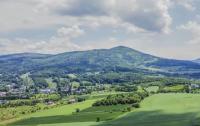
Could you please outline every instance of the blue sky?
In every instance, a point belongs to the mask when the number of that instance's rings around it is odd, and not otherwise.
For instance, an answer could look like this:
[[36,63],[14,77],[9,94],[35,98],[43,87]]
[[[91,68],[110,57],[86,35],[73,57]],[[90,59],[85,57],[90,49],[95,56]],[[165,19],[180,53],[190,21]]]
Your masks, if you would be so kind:
[[77,50],[84,50],[100,48],[109,48],[120,45],[127,46],[151,54],[162,57],[180,59],[195,59],[200,57],[200,0],[0,0],[0,55],[14,53],[30,52],[41,53],[58,53]]

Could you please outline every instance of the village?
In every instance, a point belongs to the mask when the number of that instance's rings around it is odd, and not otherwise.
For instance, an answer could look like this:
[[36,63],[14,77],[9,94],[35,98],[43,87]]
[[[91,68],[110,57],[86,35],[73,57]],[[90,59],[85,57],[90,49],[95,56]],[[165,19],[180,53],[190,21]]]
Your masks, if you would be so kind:
[[[9,85],[6,85],[6,91],[0,91],[0,104],[5,104],[9,102],[11,100],[25,99],[29,99],[29,97],[39,94],[44,94],[48,95],[55,94],[60,94],[65,96],[72,95],[78,95],[88,93],[88,90],[84,87],[80,87],[74,88],[71,86],[70,85],[68,86],[59,87],[59,89],[55,88],[48,88],[40,89],[37,91],[36,91],[33,89],[28,89],[28,87],[24,86],[17,87],[16,84],[13,83]],[[54,104],[50,101],[48,101],[47,104]],[[75,102],[73,98],[72,100],[68,102]]]
[[[74,87],[71,85],[66,85],[62,87],[56,88],[45,88],[37,90],[31,89],[23,85],[19,87],[15,83],[11,83],[13,84],[6,85],[6,92],[5,90],[3,91],[0,90],[0,104],[5,104],[9,102],[11,100],[26,99],[30,99],[28,98],[34,95],[41,94],[51,95],[49,94],[60,94],[65,96],[74,95],[78,95],[91,93],[91,89],[89,89],[85,87]],[[194,83],[192,84],[187,84],[190,93],[191,93],[196,90],[200,89],[200,85],[198,84],[194,84]],[[102,90],[103,89],[103,85],[98,85],[98,89]],[[70,102],[71,103],[75,102],[75,99],[70,99],[69,103]],[[53,104],[53,102],[51,101],[49,101],[45,104]]]

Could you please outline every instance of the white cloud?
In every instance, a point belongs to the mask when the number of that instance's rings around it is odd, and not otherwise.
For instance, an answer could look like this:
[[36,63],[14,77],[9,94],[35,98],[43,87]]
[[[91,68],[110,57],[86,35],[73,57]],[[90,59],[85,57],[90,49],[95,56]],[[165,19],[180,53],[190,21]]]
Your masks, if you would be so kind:
[[[64,16],[54,15],[44,11],[36,11],[36,9],[38,5],[42,0],[14,0],[16,1],[10,0],[0,0],[0,16],[1,14],[0,23],[0,32],[12,32],[14,31],[30,29],[30,30],[35,29],[39,29],[50,28],[56,26],[66,25],[71,26],[77,23],[78,23],[76,18],[68,16]],[[60,2],[53,0],[48,0],[48,2],[53,1],[54,3],[55,4]],[[63,0],[58,0],[61,1]]]
[[125,22],[124,22],[118,18],[105,16],[96,17],[90,16],[85,16],[84,18],[78,19],[82,21],[79,21],[79,25],[85,27],[92,29],[97,29],[101,27],[106,27],[114,29],[122,29],[128,31],[126,32],[138,33],[143,32],[147,32],[146,30],[129,23]]
[[[31,52],[54,53],[92,48],[105,48],[120,45],[126,45],[144,51],[148,51],[152,53],[170,57],[176,56],[181,58],[181,53],[188,57],[193,55],[197,56],[197,52],[186,55],[185,51],[188,47],[191,53],[193,48],[196,51],[199,46],[200,37],[199,25],[200,23],[194,21],[184,25],[174,32],[175,29],[171,26],[173,20],[171,16],[178,16],[174,21],[173,26],[186,21],[184,20],[195,20],[190,18],[194,15],[187,17],[179,11],[175,12],[178,5],[188,10],[192,13],[197,14],[198,5],[193,4],[195,0],[0,0],[0,38],[9,37],[0,40],[0,53]],[[49,33],[40,32],[39,30],[49,31],[52,35],[53,30],[57,30],[58,27],[62,27],[57,32],[57,34],[51,37],[45,38],[45,40],[34,40],[34,37],[40,38],[40,34],[46,34],[43,36],[50,36]],[[183,31],[188,32],[190,39],[189,44],[183,45],[187,42],[182,41],[185,37],[181,32]],[[21,39],[27,37],[20,37],[21,34],[29,30],[32,32],[24,35],[29,37],[31,39]],[[82,34],[84,39],[80,42],[75,43],[76,38],[80,37]],[[101,33],[104,33],[104,29],[108,35],[102,37]],[[33,31],[34,36],[30,37]],[[176,19],[180,16],[180,21]],[[112,31],[117,31],[116,33],[112,33]],[[15,39],[10,39],[15,37],[19,37]],[[175,50],[180,50],[179,52],[175,52]],[[162,33],[170,33],[168,34],[160,34]],[[147,35],[151,35],[155,34],[150,37]]]
[[[176,5],[180,5],[190,10],[194,10],[195,8],[193,0],[27,0],[15,0],[15,2],[12,0],[0,0],[0,13],[1,17],[0,24],[1,30],[2,32],[15,30],[22,29],[33,29],[40,28],[49,27],[53,25],[69,25],[80,24],[90,18],[87,17],[92,17],[87,23],[88,25],[99,26],[104,25],[103,21],[96,23],[97,22],[92,22],[95,17],[97,20],[103,18],[110,21],[110,19],[114,20],[119,24],[118,25],[123,23],[131,25],[140,29],[156,32],[161,32],[168,33],[170,30],[170,26],[172,22],[172,18],[168,11],[170,8],[170,3],[174,3]],[[104,18],[106,17],[109,19]]]
[[183,6],[185,8],[190,11],[194,11],[196,8],[194,5],[194,0],[174,0],[173,2],[176,4]]
[[186,24],[182,25],[178,27],[178,29],[187,31],[189,35],[190,33],[191,35],[192,36],[190,41],[188,41],[188,44],[200,44],[200,23],[198,23],[194,21],[190,21]]
[[59,29],[58,28],[57,35],[53,36],[47,41],[34,41],[22,38],[17,38],[13,40],[5,39],[0,39],[0,52],[1,54],[6,53],[12,53],[29,52],[46,53],[59,53],[69,51],[79,50],[84,49],[73,42],[72,39],[78,37],[83,34],[84,34],[84,30],[81,29],[77,26],[73,26],[71,27],[63,27]]
[[168,33],[170,30],[169,26],[170,27],[172,20],[168,12],[169,5],[169,1],[167,0],[147,0],[149,1],[143,0],[133,0],[132,3],[129,3],[129,0],[116,0],[116,4],[115,6],[117,15],[123,20],[138,27],[151,31],[156,32],[161,32]]
[[[139,28],[155,32],[168,32],[172,20],[168,12],[168,6],[169,0],[108,0],[28,0],[30,1],[24,0],[16,0],[14,3],[13,0],[4,0],[0,2],[0,12],[1,18],[0,23],[1,31],[9,31],[19,29],[28,29],[35,28],[48,27],[52,25],[57,25],[71,23],[81,23],[85,18],[90,17],[96,18],[98,20],[99,18],[106,17],[111,18],[115,20],[121,20],[121,22],[132,25]],[[73,21],[75,20],[77,21],[78,18],[78,22]],[[87,22],[89,24],[93,22]]]
[[125,22],[141,28],[144,29],[155,32],[162,32],[166,33],[169,32],[169,28],[172,20],[168,12],[169,2],[169,0],[147,0],[149,1],[143,0],[90,0],[63,0],[58,4],[54,4],[53,0],[50,0],[50,2],[43,2],[39,4],[40,8],[47,10],[50,12],[64,16],[68,15],[76,17],[80,17],[91,16],[95,17],[106,16],[115,18],[116,20],[119,19]]
[[74,26],[70,27],[67,27],[69,28],[63,27],[59,29],[58,28],[57,34],[58,32],[58,36],[62,37],[75,38],[83,34],[84,34],[84,30],[80,29],[79,26]]

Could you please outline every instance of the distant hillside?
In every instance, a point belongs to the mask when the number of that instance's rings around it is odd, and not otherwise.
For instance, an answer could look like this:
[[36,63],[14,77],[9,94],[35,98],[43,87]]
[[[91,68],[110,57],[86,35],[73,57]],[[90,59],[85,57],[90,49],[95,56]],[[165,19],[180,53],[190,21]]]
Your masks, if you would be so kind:
[[199,63],[200,63],[200,58],[196,60],[194,60],[194,62]]
[[61,53],[63,54],[51,55],[27,53],[10,55],[0,56],[0,73],[8,73],[6,72],[13,73],[40,72],[40,73],[44,72],[53,73],[59,72],[66,73],[73,73],[93,71],[99,71],[120,70],[125,71],[123,70],[136,71],[134,70],[141,71],[162,72],[166,73],[170,72],[175,73],[195,73],[200,71],[200,64],[196,63],[190,61],[176,60],[161,58],[140,52],[131,48],[126,47],[122,46],[119,46],[114,48],[108,49],[100,49],[85,51],[80,51]]
[[19,59],[35,58],[43,58],[47,56],[51,56],[49,54],[45,54],[31,53],[18,53],[20,54],[16,54],[4,55],[0,56],[0,60],[3,61],[4,60]]

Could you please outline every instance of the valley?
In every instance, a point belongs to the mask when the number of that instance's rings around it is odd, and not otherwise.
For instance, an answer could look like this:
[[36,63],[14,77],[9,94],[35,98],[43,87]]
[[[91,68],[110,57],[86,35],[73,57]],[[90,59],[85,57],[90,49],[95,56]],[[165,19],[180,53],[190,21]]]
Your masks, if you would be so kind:
[[178,126],[199,125],[199,114],[200,110],[198,108],[199,104],[198,100],[200,97],[200,79],[199,81],[200,65],[198,62],[169,59],[162,58],[143,53],[127,47],[120,46],[109,49],[91,50],[87,51],[69,52],[55,55],[37,54],[28,53],[22,54],[17,54],[0,56],[0,125],[5,126],[79,126],[77,125],[90,126],[126,125],[147,126]]
[[123,125],[130,126],[134,125],[141,126],[185,126],[192,125],[190,126],[196,125],[194,126],[199,125],[200,112],[199,105],[200,104],[199,100],[200,96],[197,94],[173,94],[169,93],[171,94],[157,94],[150,97],[144,100],[141,104],[141,108],[135,111],[130,113],[119,119],[103,124],[101,125],[104,126],[110,125],[117,126]]
[[[65,106],[48,110],[42,112],[38,112],[30,115],[21,121],[10,125],[11,126],[65,126],[76,126],[80,125],[89,126],[104,126],[111,125],[116,126],[125,125],[129,126],[133,125],[142,126],[178,126],[199,125],[200,111],[199,107],[200,103],[199,101],[200,95],[196,94],[186,94],[180,93],[178,94],[170,93],[168,94],[156,94],[149,97],[144,100],[141,104],[141,108],[133,110],[130,112],[126,112],[121,114],[113,113],[109,113],[113,109],[117,110],[119,106],[112,106],[105,108],[99,108],[95,109],[95,108],[91,110],[91,103],[95,101],[89,101],[78,104],[70,105]],[[72,114],[76,108],[80,108],[81,112],[76,115]],[[96,122],[96,116],[101,117],[102,121]],[[114,118],[111,120],[105,121],[103,118]],[[108,115],[107,113],[102,111],[108,111]],[[120,109],[124,108],[121,105]]]
[[200,0],[0,0],[0,126],[200,126]]

